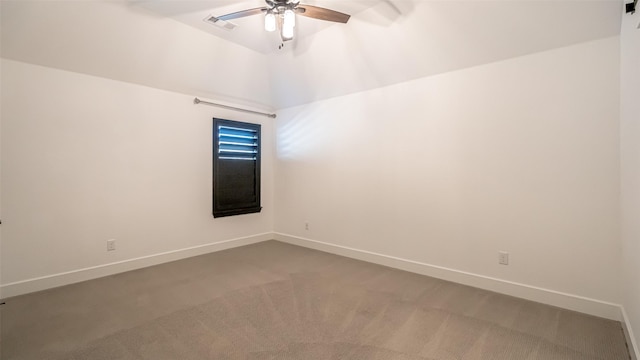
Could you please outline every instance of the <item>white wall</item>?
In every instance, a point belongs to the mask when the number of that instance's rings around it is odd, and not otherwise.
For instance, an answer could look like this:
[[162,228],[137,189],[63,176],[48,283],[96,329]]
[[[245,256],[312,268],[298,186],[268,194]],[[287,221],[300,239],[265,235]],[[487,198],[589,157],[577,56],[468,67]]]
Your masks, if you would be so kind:
[[[8,296],[224,248],[270,237],[272,229],[272,192],[270,156],[264,156],[263,193],[263,214],[212,220],[211,213],[211,117],[216,116],[264,123],[266,154],[273,150],[272,121],[192,103],[194,95],[219,102],[268,111],[271,100],[267,70],[263,55],[141,8],[128,1],[0,1],[2,69],[2,172],[1,181],[3,215],[1,257],[1,297]],[[117,240],[117,252],[106,253],[105,242],[109,237]]]
[[[267,60],[257,53],[122,2],[1,1],[2,48],[1,173],[2,212],[1,283],[5,286],[182,249],[198,249],[236,238],[259,239],[274,229],[286,234],[387,255],[614,304],[622,301],[618,282],[620,253],[619,235],[619,43],[616,37],[478,66],[283,110],[278,122],[278,158],[263,157],[263,213],[215,220],[211,218],[211,116],[263,123],[265,155],[274,151],[272,120],[191,104],[194,94],[266,108],[271,104],[293,104],[408,80],[407,74],[432,75],[424,66],[436,64],[436,72],[468,67],[471,54],[478,64],[565,44],[556,36],[517,27],[521,33],[463,31],[446,33],[453,38],[475,36],[469,47],[452,49],[449,42],[431,38],[439,53],[418,49],[412,41],[394,42],[396,52],[362,41],[373,33],[401,33],[431,25],[407,14],[432,14],[434,4],[422,4],[381,27],[371,18],[355,19],[344,40],[337,29],[325,31],[293,51]],[[637,229],[632,222],[638,203],[632,195],[622,208],[628,219],[625,229],[626,281],[637,283]],[[634,193],[637,131],[623,132],[623,198]],[[571,21],[569,44],[612,34],[612,22]],[[628,30],[623,37],[623,74],[635,71],[635,40]],[[630,318],[638,325],[638,288],[630,288],[624,301]],[[606,9],[606,18],[619,7],[602,2],[586,4],[582,16],[595,17]],[[464,24],[477,16],[473,7],[462,14],[451,9],[438,15]],[[633,104],[623,101],[623,125],[635,130]],[[374,64],[366,57],[353,56],[353,41],[380,61]],[[497,250],[511,252],[511,266],[497,265]],[[637,96],[637,82],[622,84],[623,97]],[[117,238],[118,251],[106,253],[104,240]],[[405,59],[403,71],[389,73],[399,57]],[[554,15],[553,20],[568,26],[565,15]],[[277,165],[276,205],[272,165]],[[456,54],[458,63],[435,55]],[[433,30],[408,33],[442,35]],[[520,10],[516,5],[497,12]],[[350,51],[335,53],[336,45]],[[496,47],[487,52],[487,39]]]
[[[619,264],[619,37],[614,37],[457,71],[287,109],[280,111],[277,124],[276,232],[293,236],[395,257],[615,304],[620,303]],[[511,265],[498,265],[497,254],[500,249],[511,253]]]
[[[272,232],[273,218],[272,164],[273,142],[273,120],[192,103],[194,97],[137,85],[8,60],[2,60],[1,136],[2,174],[2,222],[1,267],[5,296],[12,296],[11,284],[45,276],[234,239]],[[212,218],[212,120],[214,116],[263,124],[262,213],[217,219]],[[106,239],[117,239],[117,251],[106,252]]]
[[623,305],[633,332],[635,333],[635,348],[636,356],[640,357],[640,295],[640,172],[640,67],[640,31],[637,27],[640,23],[640,11],[633,15],[624,15],[621,33],[621,148],[622,185],[621,192],[622,216],[622,234],[624,294],[623,299]]

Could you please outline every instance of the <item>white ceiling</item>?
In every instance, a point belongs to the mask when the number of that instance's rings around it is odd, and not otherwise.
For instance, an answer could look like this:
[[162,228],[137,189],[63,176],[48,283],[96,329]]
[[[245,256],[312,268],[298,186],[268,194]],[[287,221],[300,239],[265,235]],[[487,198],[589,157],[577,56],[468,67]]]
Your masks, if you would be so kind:
[[299,40],[288,52],[275,53],[271,58],[271,74],[277,87],[273,91],[281,107],[338,96],[465,68],[617,35],[621,31],[622,1],[501,0],[497,1],[393,1],[398,12],[392,13],[387,3],[380,3],[355,15],[345,27],[332,26],[308,38]]
[[[473,36],[474,32],[493,33],[498,41],[505,36],[514,38],[522,36],[522,42],[529,41],[528,35],[535,34],[538,38],[546,36],[555,38],[557,43],[573,43],[578,38],[587,38],[612,26],[619,29],[619,21],[615,21],[619,14],[622,3],[616,0],[496,0],[353,0],[303,0],[302,3],[328,8],[352,15],[352,20],[347,24],[340,24],[298,16],[295,42],[297,46],[322,30],[332,27],[348,32],[355,22],[371,24],[379,28],[397,27],[396,23],[404,23],[418,20],[421,30],[434,32],[445,39],[451,31],[463,31]],[[132,0],[135,5],[216,36],[264,54],[276,52],[281,42],[278,34],[264,31],[264,18],[258,15],[232,20],[236,28],[230,31],[219,28],[202,20],[212,15],[218,16],[242,10],[265,6],[265,0]],[[371,43],[382,43],[420,35],[415,33],[394,34],[390,36],[383,33],[367,41]],[[605,19],[609,14],[616,14],[614,18]],[[435,19],[434,14],[444,16]],[[416,48],[420,48],[422,44],[416,43]],[[435,20],[440,26],[433,26]],[[454,24],[458,29],[452,28]]]
[[[202,20],[211,16],[219,16],[242,10],[267,6],[264,0],[185,0],[181,1],[169,0],[140,0],[135,2],[136,5],[224,39],[264,54],[276,51],[281,43],[280,38],[276,32],[270,33],[264,31],[264,17],[259,15],[235,19],[230,22],[237,26],[232,30],[224,30]],[[351,15],[354,15],[377,4],[385,2],[385,0],[326,0],[322,1],[308,0],[301,3],[324,7]],[[301,41],[305,38],[331,26],[346,26],[340,24],[298,16],[295,37]]]
[[451,0],[438,1],[406,0],[310,0],[302,2],[352,14],[346,25],[299,17],[297,37],[282,50],[277,50],[277,35],[264,32],[261,15],[235,20],[238,27],[230,33],[203,22],[204,17],[262,6],[262,0],[213,0],[207,1],[173,0],[66,1],[60,0],[0,1],[1,50],[3,58],[26,62],[220,100],[224,99],[237,104],[253,104],[259,108],[278,109],[534,53],[618,35],[620,31],[623,2],[616,0]]

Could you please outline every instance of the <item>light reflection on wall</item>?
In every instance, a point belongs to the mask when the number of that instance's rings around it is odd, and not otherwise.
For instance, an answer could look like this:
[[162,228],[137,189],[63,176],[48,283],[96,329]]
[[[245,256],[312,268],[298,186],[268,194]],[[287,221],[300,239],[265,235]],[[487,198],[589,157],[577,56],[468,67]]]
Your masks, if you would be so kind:
[[278,159],[290,159],[288,160],[308,158],[313,156],[322,150],[330,135],[329,126],[322,126],[321,118],[317,116],[317,110],[312,106],[303,106],[289,109],[279,112],[277,127],[277,142],[276,155]]

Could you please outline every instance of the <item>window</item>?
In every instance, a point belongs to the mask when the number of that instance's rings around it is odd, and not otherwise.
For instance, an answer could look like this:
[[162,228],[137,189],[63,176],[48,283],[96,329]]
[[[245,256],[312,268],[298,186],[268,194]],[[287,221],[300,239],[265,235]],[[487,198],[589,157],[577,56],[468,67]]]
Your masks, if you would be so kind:
[[214,118],[213,135],[213,217],[219,217],[260,212],[260,148],[261,126],[257,124],[253,124]]

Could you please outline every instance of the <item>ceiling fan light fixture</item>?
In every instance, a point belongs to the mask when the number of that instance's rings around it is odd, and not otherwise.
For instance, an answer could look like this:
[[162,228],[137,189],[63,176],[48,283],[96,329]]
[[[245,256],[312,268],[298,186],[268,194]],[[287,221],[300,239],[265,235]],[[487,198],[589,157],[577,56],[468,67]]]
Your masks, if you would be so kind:
[[292,40],[294,35],[295,19],[295,13],[290,9],[286,9],[282,15],[281,37],[283,41]]
[[284,11],[284,26],[290,26],[291,28],[295,27],[295,14],[293,10],[292,9],[288,9]]
[[272,32],[276,30],[276,18],[274,13],[270,11],[268,11],[265,16],[265,30],[269,32]]
[[227,21],[238,18],[261,14],[265,15],[264,22],[265,30],[269,32],[279,30],[282,41],[288,41],[293,39],[296,25],[296,13],[305,17],[340,23],[347,23],[350,17],[350,15],[326,8],[316,6],[300,4],[300,0],[265,0],[267,6],[243,10],[216,17],[211,16],[205,20],[218,26],[229,29],[236,26],[228,22],[229,26],[223,25],[223,21]]
[[294,30],[293,26],[288,26],[284,24],[283,25],[281,31],[281,36],[283,41],[285,41],[292,40],[294,35]]

